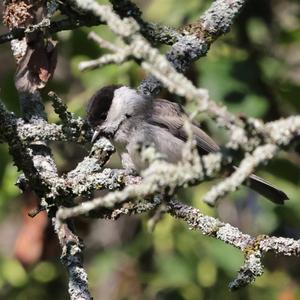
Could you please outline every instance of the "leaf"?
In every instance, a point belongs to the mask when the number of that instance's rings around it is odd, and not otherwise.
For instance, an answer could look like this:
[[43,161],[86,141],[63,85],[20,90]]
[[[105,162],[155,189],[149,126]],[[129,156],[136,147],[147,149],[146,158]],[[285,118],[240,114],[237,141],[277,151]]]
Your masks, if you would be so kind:
[[15,84],[18,91],[34,93],[33,92],[44,87],[49,80],[53,75],[57,62],[57,52],[56,45],[57,43],[49,39],[49,40],[44,41],[43,36],[40,35],[32,41],[28,41],[28,46],[26,52],[24,56],[19,63],[16,73],[15,80]]

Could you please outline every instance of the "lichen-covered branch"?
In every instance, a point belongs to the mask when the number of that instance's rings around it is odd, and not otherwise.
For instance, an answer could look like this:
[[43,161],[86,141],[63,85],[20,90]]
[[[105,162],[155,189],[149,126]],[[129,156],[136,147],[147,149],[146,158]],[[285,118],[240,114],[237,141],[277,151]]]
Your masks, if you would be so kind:
[[52,222],[59,240],[60,244],[62,248],[62,252],[61,259],[63,263],[68,271],[69,277],[69,294],[71,300],[91,300],[92,298],[89,291],[88,284],[88,277],[83,265],[83,249],[84,247],[82,242],[76,234],[71,230],[70,225],[66,224],[67,223],[61,224],[53,217]]
[[48,34],[51,35],[61,31],[69,30],[73,30],[79,27],[86,26],[94,26],[102,24],[97,18],[92,18],[89,16],[78,16],[78,18],[67,18],[57,21],[49,22],[51,23],[44,22],[35,27],[21,28],[20,27],[14,28],[9,32],[0,36],[0,44],[6,43],[11,41],[15,39],[22,39],[28,32],[32,32],[37,31],[42,29],[46,29]]
[[220,169],[221,167],[221,155],[216,154],[205,155],[200,161],[199,155],[195,155],[193,161],[187,161],[179,162],[177,165],[171,164],[165,161],[158,160],[154,161],[148,169],[144,171],[142,175],[143,179],[139,184],[131,185],[127,186],[121,191],[112,192],[103,197],[94,199],[80,204],[81,205],[70,208],[61,208],[57,214],[60,219],[64,220],[76,216],[86,214],[92,210],[99,208],[111,208],[126,201],[152,196],[158,193],[161,194],[167,193],[172,195],[178,186],[185,186],[189,184],[195,184],[209,178],[213,178]]
[[134,18],[137,23],[138,23],[140,27],[140,31],[150,42],[155,44],[160,43],[171,45],[178,41],[182,37],[182,33],[175,29],[165,25],[159,24],[155,24],[150,22],[146,22],[142,17],[142,13],[138,7],[134,3],[129,0],[110,0],[113,6],[113,9],[119,14],[121,18],[130,17]]
[[[158,26],[144,21],[141,16],[142,14],[135,4],[128,0],[124,1],[116,0],[111,0],[114,9],[122,18],[127,17],[132,17],[136,20],[140,27],[140,32],[150,41],[154,41],[165,42],[166,44],[173,45],[167,56],[169,60],[179,72],[184,72],[189,65],[193,62],[206,54],[212,42],[219,36],[228,32],[235,18],[245,4],[244,0],[227,1],[225,0],[214,1],[210,8],[199,18],[199,21],[189,24],[178,30],[171,29],[165,26]],[[157,95],[161,88],[161,82],[155,76],[151,76],[143,81],[139,88],[142,93],[149,95]]]
[[230,289],[234,290],[247,285],[256,279],[256,277],[261,276],[263,272],[262,260],[264,253],[271,252],[287,256],[300,256],[300,241],[288,238],[279,238],[262,235],[255,238],[243,233],[236,228],[226,223],[222,222],[217,219],[203,215],[198,209],[190,207],[177,201],[172,200],[167,205],[170,214],[177,218],[182,219],[187,222],[192,229],[199,230],[204,234],[214,237],[227,243],[243,251],[245,258],[245,262],[240,270],[237,278],[229,284]]
[[[18,65],[15,81],[16,87],[19,93],[21,107],[25,123],[33,124],[46,122],[46,117],[40,94],[38,90],[44,86],[53,74],[56,64],[56,56],[54,44],[50,40],[46,40],[44,35],[40,32],[36,35],[29,31],[22,40],[16,40],[12,41],[12,49]],[[7,112],[4,106],[0,103],[1,134],[7,142],[11,153],[18,168],[23,171],[30,188],[38,194],[43,202],[42,205],[59,204],[57,201],[62,199],[69,192],[65,181],[58,177],[57,169],[55,163],[52,158],[51,150],[43,140],[39,140],[29,143],[25,143],[19,136],[17,128],[17,119],[11,114]],[[58,235],[61,242],[64,246],[63,260],[68,270],[70,279],[69,290],[72,299],[91,299],[88,291],[86,274],[82,266],[81,252],[82,247],[79,243],[78,238],[74,235],[70,238],[71,235],[66,224],[62,224],[57,230]],[[22,3],[6,1],[5,6],[5,22],[10,29],[21,27],[33,27],[37,24],[41,24],[47,17],[46,1]],[[33,59],[36,60],[35,64],[28,63]],[[48,214],[52,217],[52,209],[50,209]],[[14,12],[20,14],[15,19]],[[63,188],[58,187],[63,183]],[[57,100],[55,104],[59,104]]]
[[[121,203],[125,201],[134,198],[144,197],[161,192],[166,188],[170,189],[171,193],[176,190],[177,187],[189,184],[194,184],[214,177],[231,159],[223,157],[219,153],[202,156],[201,160],[195,152],[191,160],[184,160],[176,165],[170,164],[164,161],[156,160],[151,165],[143,174],[144,180],[138,185],[131,185],[119,192],[111,193],[102,198],[98,198],[84,203],[77,207],[71,208],[65,208],[58,212],[61,218],[66,219],[70,217],[88,213],[91,210],[101,207],[111,208],[117,203]],[[294,137],[300,135],[300,117],[289,117],[285,121],[281,120],[277,121],[285,135],[278,136],[277,131],[271,129],[269,138],[274,144],[265,145],[257,148],[252,155],[247,156],[235,173],[220,183],[221,188],[213,188],[214,197],[222,195],[223,191],[232,191],[232,186],[235,188],[241,184],[253,171],[256,166],[263,160],[273,158],[278,148],[291,142]],[[275,122],[265,124],[268,129],[270,127],[275,128]]]
[[[62,125],[52,124],[49,123],[44,120],[36,120],[32,123],[26,123],[23,119],[14,117],[13,115],[10,115],[10,124],[5,124],[6,128],[10,127],[15,126],[17,134],[22,142],[27,143],[41,141],[59,141],[85,143],[89,141],[91,136],[89,132],[81,130],[75,133],[70,133],[63,130]],[[83,125],[83,123],[79,121],[79,125]],[[5,141],[5,137],[3,136],[3,142]],[[1,110],[5,107],[2,106]]]
[[[147,198],[151,199],[155,194],[172,196],[178,187],[195,184],[213,177],[222,169],[222,162],[224,158],[219,154],[211,154],[200,157],[195,153],[191,157],[185,155],[183,161],[175,165],[170,164],[156,159],[142,175],[144,179],[137,185],[130,185],[126,187],[121,191],[110,193],[103,197],[94,199],[71,208],[60,208],[57,213],[57,218],[63,220],[80,215],[87,215],[92,211],[104,208],[112,209],[116,206],[129,201],[136,201],[141,198]],[[222,193],[232,190],[232,186],[237,187],[250,175],[255,167],[264,160],[272,158],[275,154],[279,147],[291,141],[294,136],[300,134],[300,125],[298,117],[290,117],[293,119],[287,119],[285,124],[282,120],[278,121],[285,133],[280,139],[274,132],[270,131],[270,133],[275,135],[269,137],[275,144],[268,144],[257,148],[252,155],[245,158],[241,165],[234,174],[220,183],[220,185],[213,188],[213,198],[222,195]],[[241,233],[230,225],[215,220],[203,215],[199,215],[199,211],[180,204],[180,210],[176,213],[175,207],[179,205],[170,207],[170,213],[178,217],[182,217],[195,227],[199,228],[204,234],[212,235],[217,238],[243,250],[253,245],[256,240],[247,235]],[[238,278],[229,286],[233,289],[238,288],[250,283],[258,276],[262,274],[262,260],[261,250],[254,253],[247,252],[244,266],[240,270]],[[296,253],[294,247],[298,243],[293,241],[293,248],[292,253]],[[269,250],[274,249],[275,253],[277,248],[273,245],[269,246]],[[274,127],[274,122],[267,125]],[[223,230],[227,230],[226,235],[223,235]],[[290,245],[290,239],[285,240]],[[239,238],[233,233],[238,232],[238,237]],[[268,248],[263,248],[264,252]],[[280,253],[288,255],[281,251]]]
[[[0,118],[1,122],[0,129],[1,134],[6,142],[8,143],[10,151],[18,168],[24,172],[26,178],[30,178],[30,186],[41,198],[51,191],[51,180],[56,179],[57,175],[56,167],[51,157],[49,150],[42,143],[32,143],[30,148],[20,139],[17,124],[17,118],[6,110],[2,103],[0,101]],[[42,168],[38,167],[42,164],[47,167]]]
[[267,143],[261,146],[257,146],[253,152],[253,153],[246,155],[234,173],[224,180],[215,186],[205,195],[204,200],[207,203],[211,205],[215,205],[215,202],[221,197],[223,197],[230,192],[235,191],[254,171],[259,164],[266,163],[274,157],[278,151],[286,145],[290,144],[294,138],[300,137],[300,116],[293,116],[282,120],[266,123],[262,130],[266,136],[265,137]]
[[[295,116],[265,124],[257,119],[237,117],[211,99],[207,90],[196,87],[182,74],[192,62],[205,55],[213,41],[223,34],[229,31],[234,19],[244,5],[245,0],[215,0],[198,21],[177,30],[163,25],[153,24],[143,20],[141,11],[131,1],[111,0],[112,6],[99,4],[92,0],[51,1],[51,5],[45,1],[28,1],[22,7],[21,19],[14,16],[19,1],[6,1],[5,21],[11,32],[0,37],[0,43],[11,41],[13,53],[18,65],[15,83],[20,96],[23,118],[17,118],[0,103],[0,140],[7,143],[16,165],[25,174],[19,182],[24,182],[39,195],[48,211],[63,249],[62,260],[69,273],[69,292],[71,299],[91,299],[88,287],[87,274],[84,269],[82,260],[83,244],[74,232],[71,218],[81,215],[115,219],[124,214],[138,214],[158,209],[154,223],[159,219],[160,213],[168,213],[187,222],[190,227],[238,248],[244,253],[245,261],[236,278],[230,285],[230,289],[237,289],[250,283],[263,273],[262,260],[266,252],[273,252],[277,254],[299,256],[299,242],[292,239],[263,236],[253,237],[228,224],[204,215],[198,210],[171,199],[178,188],[193,185],[215,177],[232,162],[235,150],[241,149],[245,156],[235,171],[207,194],[205,198],[210,204],[239,187],[255,169],[259,165],[273,158],[279,150],[289,146],[294,139],[300,137],[300,116]],[[99,45],[113,51],[95,60],[81,63],[81,69],[97,68],[110,63],[123,63],[131,58],[152,75],[141,83],[138,89],[143,94],[155,96],[163,85],[170,91],[198,104],[197,112],[208,111],[219,125],[229,130],[229,140],[226,146],[228,153],[213,153],[200,158],[193,147],[192,136],[188,141],[182,161],[175,165],[162,160],[160,156],[148,151],[144,158],[153,163],[142,173],[142,177],[128,175],[121,169],[102,169],[115,149],[105,137],[100,139],[93,145],[89,154],[69,173],[59,176],[47,141],[60,141],[90,144],[92,130],[87,122],[71,114],[61,99],[55,93],[50,94],[54,109],[61,121],[61,125],[48,123],[39,90],[44,87],[54,74],[57,53],[56,44],[49,36],[53,33],[82,26],[101,25],[106,25],[123,40],[125,46],[121,47],[106,41],[94,34],[90,35]],[[172,46],[166,56],[152,46],[158,43],[165,43]],[[102,197],[91,200],[94,191],[100,189],[115,190]],[[68,18],[51,22],[51,17],[58,10]],[[81,195],[89,200],[75,206],[74,198]],[[32,68],[31,60],[38,65]]]
[[[207,110],[211,111],[214,115],[230,128],[234,125],[242,125],[241,121],[227,111],[225,107],[219,106],[214,102],[209,100],[208,92],[203,89],[199,89],[194,86],[190,80],[176,70],[171,63],[167,60],[165,56],[161,55],[157,49],[152,47],[148,41],[140,34],[138,33],[139,25],[131,18],[120,19],[108,6],[100,5],[93,1],[70,1],[88,12],[92,12],[109,25],[112,30],[124,39],[124,42],[128,44],[124,51],[122,48],[118,53],[114,58],[118,59],[115,62],[123,61],[127,57],[135,57],[137,61],[141,61],[141,66],[159,79],[170,91],[182,96],[191,101],[196,100],[199,104],[199,110],[203,111]],[[106,59],[95,61],[81,63],[81,68],[89,66],[93,68],[100,62],[101,64],[111,62],[113,57],[104,56]],[[198,40],[196,36],[190,36],[191,39]]]
[[204,200],[207,203],[214,206],[216,202],[219,198],[223,197],[230,192],[236,191],[238,187],[252,174],[254,170],[259,164],[264,163],[273,158],[278,150],[277,146],[273,144],[268,144],[261,146],[257,147],[251,155],[247,155],[241,163],[235,172],[220,183],[216,185],[205,195]]
[[[169,52],[168,51],[167,57],[177,71],[184,72],[189,65],[193,62],[206,54],[212,42],[221,35],[229,31],[233,22],[245,3],[245,0],[217,0],[212,3],[210,8],[202,15],[199,21],[193,24],[190,24],[183,28],[183,36],[174,44]],[[145,94],[157,95],[161,88],[160,80],[153,75],[143,81],[139,88],[140,91]]]

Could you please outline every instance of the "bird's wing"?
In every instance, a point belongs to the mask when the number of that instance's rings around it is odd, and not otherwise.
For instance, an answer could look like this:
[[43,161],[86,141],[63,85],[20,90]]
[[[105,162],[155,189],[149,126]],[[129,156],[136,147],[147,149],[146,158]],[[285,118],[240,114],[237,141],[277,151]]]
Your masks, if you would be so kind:
[[[162,99],[155,99],[153,102],[153,111],[149,121],[151,124],[165,128],[176,137],[184,141],[188,140],[186,132],[184,128],[184,122],[187,116],[181,105]],[[219,151],[219,146],[202,130],[194,124],[192,124],[192,130],[197,143],[198,148],[200,154],[206,154],[211,152],[215,152]]]

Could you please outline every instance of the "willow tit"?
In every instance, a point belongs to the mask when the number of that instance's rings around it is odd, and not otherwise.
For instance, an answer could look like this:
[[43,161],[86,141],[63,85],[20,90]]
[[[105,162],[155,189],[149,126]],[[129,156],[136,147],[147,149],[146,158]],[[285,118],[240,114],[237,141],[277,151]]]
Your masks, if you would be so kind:
[[[163,99],[152,99],[151,97],[140,94],[135,90],[125,86],[113,85],[101,88],[90,100],[87,111],[87,117],[89,122],[95,130],[92,141],[93,142],[101,135],[106,136],[110,138],[121,158],[122,164],[124,168],[138,173],[147,167],[142,159],[140,154],[137,150],[137,145],[146,144],[154,145],[157,152],[164,154],[166,160],[172,163],[178,162],[182,157],[182,149],[187,139],[187,135],[183,126],[187,116],[183,109],[179,104]],[[288,198],[286,194],[261,178],[253,174],[249,177],[248,186],[257,192],[274,202],[282,205]],[[193,124],[192,127],[193,134],[196,141],[199,154],[202,155],[221,150],[216,142],[197,126]]]

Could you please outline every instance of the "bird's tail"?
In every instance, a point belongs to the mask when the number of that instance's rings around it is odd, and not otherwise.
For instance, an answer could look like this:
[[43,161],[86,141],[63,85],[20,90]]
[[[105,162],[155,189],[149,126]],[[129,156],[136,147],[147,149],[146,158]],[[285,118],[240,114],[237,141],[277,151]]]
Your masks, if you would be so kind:
[[248,186],[253,190],[277,204],[284,204],[284,201],[289,199],[287,195],[282,191],[263,179],[253,174],[251,175],[250,175],[246,184]]

